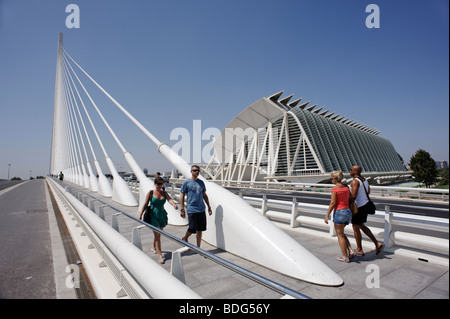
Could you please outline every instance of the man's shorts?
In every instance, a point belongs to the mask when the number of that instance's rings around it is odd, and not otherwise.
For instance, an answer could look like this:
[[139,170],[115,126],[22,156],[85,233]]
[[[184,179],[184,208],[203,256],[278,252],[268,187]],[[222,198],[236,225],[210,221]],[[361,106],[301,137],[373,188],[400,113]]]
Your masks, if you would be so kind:
[[188,230],[191,234],[195,234],[198,231],[206,231],[206,216],[205,212],[201,212],[199,213],[188,213],[188,218],[189,226]]
[[354,225],[361,225],[367,222],[367,220],[368,214],[366,209],[364,208],[366,207],[365,205],[361,207],[358,207],[358,213],[354,215],[353,216],[351,222]]

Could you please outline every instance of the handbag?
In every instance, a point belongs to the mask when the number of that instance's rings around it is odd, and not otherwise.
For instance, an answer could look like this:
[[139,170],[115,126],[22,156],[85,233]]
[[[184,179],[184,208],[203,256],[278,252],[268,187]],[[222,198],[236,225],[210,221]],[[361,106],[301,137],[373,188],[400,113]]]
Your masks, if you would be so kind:
[[144,222],[149,223],[150,223],[151,219],[151,215],[153,214],[152,206],[151,205],[147,207],[145,213],[144,211],[144,216],[143,218]]
[[375,204],[370,200],[369,201],[365,206],[366,206],[367,213],[370,214],[375,214],[376,208]]
[[358,180],[360,181],[364,188],[366,195],[368,199],[368,203],[367,203],[363,206],[361,206],[365,208],[363,209],[366,210],[367,214],[375,214],[376,208],[375,204],[372,202],[369,196],[366,188],[365,187],[364,183],[359,179]]
[[[143,221],[147,223],[150,223],[151,219],[151,215],[154,214],[152,204],[150,204],[151,205],[148,205],[144,213],[143,217]],[[150,203],[151,203],[151,199],[153,194],[153,191],[151,191],[150,194]]]
[[[352,213],[352,216],[356,215],[358,212],[358,208],[355,201],[351,199],[351,195],[349,198],[349,207]],[[350,192],[350,188],[348,185],[349,190]]]

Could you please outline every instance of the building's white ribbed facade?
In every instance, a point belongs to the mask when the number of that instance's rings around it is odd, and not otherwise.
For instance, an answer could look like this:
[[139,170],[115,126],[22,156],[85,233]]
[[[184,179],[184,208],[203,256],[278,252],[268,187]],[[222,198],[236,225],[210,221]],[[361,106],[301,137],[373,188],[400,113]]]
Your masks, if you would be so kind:
[[231,121],[216,140],[214,144],[215,153],[212,162],[207,166],[215,179],[252,181],[268,179],[314,182],[326,179],[331,171],[341,170],[346,174],[354,164],[359,164],[366,174],[390,173],[407,171],[400,157],[389,140],[378,135],[379,131],[328,111],[314,105],[309,106],[309,102],[302,103],[301,99],[290,102],[292,95],[282,98],[282,91],[269,97],[261,99],[248,107]]

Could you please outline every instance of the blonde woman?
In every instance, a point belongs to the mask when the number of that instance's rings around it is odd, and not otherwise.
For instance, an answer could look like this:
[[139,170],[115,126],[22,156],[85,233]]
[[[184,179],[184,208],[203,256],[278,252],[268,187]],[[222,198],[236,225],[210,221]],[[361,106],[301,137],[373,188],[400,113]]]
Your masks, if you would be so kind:
[[352,258],[356,255],[352,249],[347,237],[344,232],[345,226],[349,224],[352,218],[352,214],[349,207],[350,193],[349,187],[343,184],[342,183],[343,175],[342,171],[335,171],[330,176],[334,185],[337,185],[332,190],[331,201],[326,216],[324,220],[326,224],[328,224],[328,220],[332,211],[334,210],[334,216],[333,220],[338,239],[338,242],[343,256],[336,259],[339,261],[349,263]]

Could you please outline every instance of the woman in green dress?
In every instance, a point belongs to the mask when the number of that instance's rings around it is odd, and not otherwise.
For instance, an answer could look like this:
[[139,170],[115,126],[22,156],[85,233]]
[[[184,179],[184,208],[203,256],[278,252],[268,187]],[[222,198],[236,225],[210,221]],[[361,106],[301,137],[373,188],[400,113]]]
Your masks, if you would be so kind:
[[[168,193],[163,190],[164,181],[161,177],[157,177],[154,182],[155,184],[155,189],[150,191],[147,195],[146,199],[141,211],[139,219],[142,219],[144,212],[149,205],[149,203],[152,208],[152,212],[150,216],[150,224],[162,230],[167,224],[168,219],[166,210],[164,208],[164,204],[168,201],[177,211],[178,207],[171,198]],[[154,253],[159,255],[159,261],[162,265],[165,261],[161,248],[161,236],[158,232],[154,231],[154,240],[152,248],[151,248]]]

